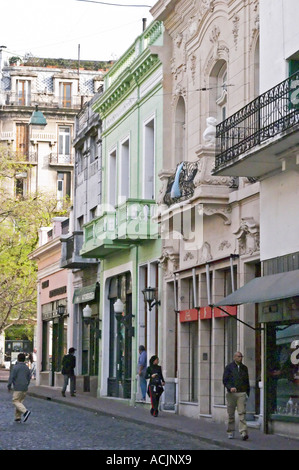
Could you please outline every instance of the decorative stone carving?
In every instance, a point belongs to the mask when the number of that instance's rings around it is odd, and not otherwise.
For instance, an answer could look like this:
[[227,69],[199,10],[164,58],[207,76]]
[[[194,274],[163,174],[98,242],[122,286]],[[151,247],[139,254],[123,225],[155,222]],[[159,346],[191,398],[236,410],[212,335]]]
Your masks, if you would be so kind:
[[179,32],[174,41],[174,55],[171,61],[171,70],[174,75],[175,79],[177,80],[179,74],[186,71],[186,56],[185,41],[183,33]]
[[167,247],[163,249],[160,259],[159,257],[160,264],[162,268],[165,272],[164,274],[166,279],[167,277],[173,276],[173,272],[179,269],[179,253],[172,247]]
[[239,229],[234,232],[238,241],[239,249],[239,254],[242,255],[246,254],[250,254],[250,255],[259,251],[259,226],[255,221],[253,217],[247,217],[241,219],[241,223]]
[[206,120],[207,127],[203,133],[203,138],[204,140],[207,144],[207,146],[211,146],[215,144],[216,138],[216,129],[217,121],[216,119],[212,117],[208,117]]
[[167,188],[163,200],[163,202],[169,206],[177,202],[183,201],[192,197],[194,190],[194,179],[197,172],[198,168],[197,162],[182,162],[178,164],[175,172],[168,180]]
[[210,205],[204,204],[203,209],[203,214],[207,216],[218,215],[223,218],[224,222],[224,225],[230,225],[231,223],[231,216],[232,210],[230,206],[222,205],[216,205],[208,204]]
[[204,242],[203,245],[199,251],[198,256],[198,264],[202,264],[206,262],[211,261],[213,258],[211,252],[211,247],[209,243],[208,242]]
[[239,23],[240,19],[238,15],[235,15],[233,21],[233,29],[232,31],[234,39],[235,49],[236,51],[237,49],[238,43],[239,27]]
[[231,247],[231,243],[226,240],[224,240],[224,242],[223,240],[219,246],[218,250],[221,251],[223,251],[225,247],[226,248],[230,248]]

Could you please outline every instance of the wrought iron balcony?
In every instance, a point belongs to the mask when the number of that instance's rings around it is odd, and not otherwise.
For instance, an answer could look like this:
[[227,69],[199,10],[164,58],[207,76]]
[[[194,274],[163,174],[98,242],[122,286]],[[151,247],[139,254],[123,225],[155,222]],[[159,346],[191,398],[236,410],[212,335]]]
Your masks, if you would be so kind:
[[115,211],[106,212],[101,216],[84,225],[84,242],[80,254],[84,257],[104,258],[117,250],[122,250],[127,248],[132,244],[146,240],[154,239],[158,239],[158,224],[152,221],[156,205],[155,201],[151,200],[128,199],[127,201],[117,207]]
[[71,234],[66,235],[61,237],[61,256],[60,265],[62,268],[75,269],[79,269],[84,268],[89,265],[95,263],[95,259],[81,258],[80,251],[82,247],[83,243],[83,231],[76,231]]
[[296,132],[299,128],[299,71],[261,95],[226,120],[216,126],[216,154],[214,175],[243,176],[258,177],[269,172],[281,168],[281,160],[274,155],[282,155],[285,151],[298,144],[298,136]]
[[49,154],[49,165],[52,166],[73,166],[74,162],[73,156],[72,154],[66,155],[55,153],[53,153],[53,152]]

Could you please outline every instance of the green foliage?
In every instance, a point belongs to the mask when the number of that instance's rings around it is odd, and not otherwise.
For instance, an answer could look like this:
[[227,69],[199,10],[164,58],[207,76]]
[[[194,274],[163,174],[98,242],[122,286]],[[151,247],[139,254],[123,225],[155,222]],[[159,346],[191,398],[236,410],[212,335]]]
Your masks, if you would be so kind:
[[5,333],[5,339],[8,340],[26,340],[33,341],[34,335],[34,326],[27,323],[28,324],[20,325],[15,325],[8,328]]
[[37,247],[39,227],[50,226],[52,217],[66,214],[67,206],[63,211],[57,212],[57,200],[55,195],[39,193],[23,198],[16,198],[11,188],[16,173],[25,170],[20,163],[16,162],[13,155],[0,150],[0,333],[13,324],[20,324],[26,322],[31,323],[35,321],[36,313],[36,293],[37,271],[35,262],[29,259],[29,255]]

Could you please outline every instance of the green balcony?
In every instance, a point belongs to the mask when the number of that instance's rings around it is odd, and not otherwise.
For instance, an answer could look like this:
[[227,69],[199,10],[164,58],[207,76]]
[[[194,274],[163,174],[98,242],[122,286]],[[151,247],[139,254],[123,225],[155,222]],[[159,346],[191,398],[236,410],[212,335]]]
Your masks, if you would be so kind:
[[151,200],[127,199],[127,201],[117,207],[118,237],[119,240],[125,240],[132,243],[144,240],[154,239],[158,238],[158,224],[152,220],[156,210],[156,205],[155,201]]
[[124,203],[117,206],[115,212],[106,212],[100,217],[93,220],[84,226],[84,241],[80,255],[84,257],[101,259],[118,250],[127,249],[130,245],[158,238],[158,224],[152,219],[155,214],[156,206],[155,201],[151,200],[128,199]]

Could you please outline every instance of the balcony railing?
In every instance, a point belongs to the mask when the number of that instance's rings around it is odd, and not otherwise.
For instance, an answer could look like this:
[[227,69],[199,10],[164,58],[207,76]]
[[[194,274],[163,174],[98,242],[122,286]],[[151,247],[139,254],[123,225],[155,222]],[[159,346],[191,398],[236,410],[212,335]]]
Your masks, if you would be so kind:
[[82,247],[83,243],[83,231],[76,231],[71,234],[65,235],[61,237],[61,255],[60,266],[64,268],[73,269],[78,269],[83,268],[95,262],[95,259],[82,258],[80,255],[80,251]]
[[216,151],[215,172],[224,167],[226,164],[231,163],[241,155],[268,140],[279,135],[283,132],[291,130],[299,123],[299,71],[261,95],[226,120],[217,125],[216,132]]
[[103,258],[109,254],[118,250],[128,248],[129,245],[148,239],[158,239],[158,224],[152,220],[156,207],[155,201],[149,200],[128,199],[127,201],[117,207],[115,211],[106,212],[101,216],[86,224],[84,228],[84,243],[80,254],[85,257],[90,257]]
[[73,155],[65,155],[54,153],[50,153],[49,156],[49,164],[53,166],[69,166],[74,164],[73,157]]

